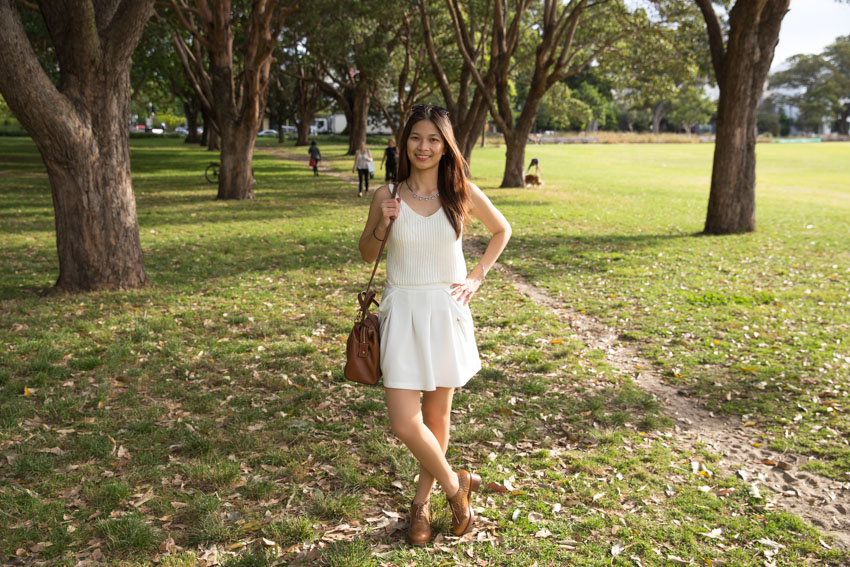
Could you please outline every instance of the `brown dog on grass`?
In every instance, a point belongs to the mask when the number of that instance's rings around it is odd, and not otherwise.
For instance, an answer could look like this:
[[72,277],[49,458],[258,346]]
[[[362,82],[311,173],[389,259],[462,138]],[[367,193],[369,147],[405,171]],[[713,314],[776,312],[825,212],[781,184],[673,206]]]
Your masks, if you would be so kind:
[[525,183],[527,188],[533,185],[538,186],[543,186],[543,182],[541,176],[538,174],[526,174],[525,177]]

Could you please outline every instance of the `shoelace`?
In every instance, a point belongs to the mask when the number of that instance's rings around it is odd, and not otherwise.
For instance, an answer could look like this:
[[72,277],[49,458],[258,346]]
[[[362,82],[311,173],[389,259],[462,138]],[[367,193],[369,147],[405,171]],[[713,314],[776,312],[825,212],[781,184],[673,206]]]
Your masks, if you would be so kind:
[[413,516],[416,518],[422,517],[427,520],[426,514],[425,512],[428,505],[427,503],[422,503],[424,504],[414,505],[414,512]]
[[[460,524],[460,518],[459,518],[455,509],[456,502],[452,499],[450,497],[449,501],[450,507],[452,513],[453,523],[456,524]],[[459,489],[458,494],[460,494],[461,490],[460,491]],[[460,505],[459,502],[458,505]],[[470,504],[471,506],[471,501]]]

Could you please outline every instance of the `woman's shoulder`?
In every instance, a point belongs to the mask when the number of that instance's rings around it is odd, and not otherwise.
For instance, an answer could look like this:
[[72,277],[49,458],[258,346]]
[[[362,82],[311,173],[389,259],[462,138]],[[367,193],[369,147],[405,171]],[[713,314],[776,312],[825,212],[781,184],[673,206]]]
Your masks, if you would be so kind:
[[387,199],[392,197],[393,193],[393,189],[391,187],[397,188],[397,185],[391,184],[386,184],[379,187],[375,192],[374,199],[379,200]]

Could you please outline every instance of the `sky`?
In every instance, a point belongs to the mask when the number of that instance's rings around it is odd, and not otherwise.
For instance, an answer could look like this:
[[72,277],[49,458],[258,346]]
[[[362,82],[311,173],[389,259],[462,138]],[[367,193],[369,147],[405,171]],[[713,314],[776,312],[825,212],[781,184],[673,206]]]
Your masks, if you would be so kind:
[[839,36],[850,35],[850,3],[842,3],[835,0],[791,0],[790,10],[783,20],[778,44],[775,50],[771,73],[784,67],[786,59],[799,53],[816,54],[821,52]]

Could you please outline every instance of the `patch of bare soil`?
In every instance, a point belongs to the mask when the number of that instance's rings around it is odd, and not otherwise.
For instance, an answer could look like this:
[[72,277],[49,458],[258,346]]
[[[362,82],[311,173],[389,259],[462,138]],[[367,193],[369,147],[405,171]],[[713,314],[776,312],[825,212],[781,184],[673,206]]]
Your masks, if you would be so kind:
[[[801,468],[808,458],[787,453],[778,453],[761,446],[765,437],[759,430],[732,417],[719,417],[698,405],[683,392],[664,382],[660,372],[630,344],[620,339],[620,333],[590,316],[572,309],[543,289],[529,283],[505,265],[497,264],[496,269],[521,293],[536,303],[549,308],[560,318],[569,323],[577,338],[590,348],[605,352],[607,361],[615,371],[630,376],[639,387],[655,396],[666,414],[674,421],[674,439],[692,451],[701,446],[722,457],[719,464],[724,474],[735,474],[749,484],[751,493],[762,495],[767,509],[780,509],[805,519],[833,537],[840,546],[850,549],[850,482],[836,481]],[[478,256],[483,252],[483,245],[479,240],[470,238],[463,243],[467,251]],[[770,491],[762,491],[759,487],[767,487]]]

